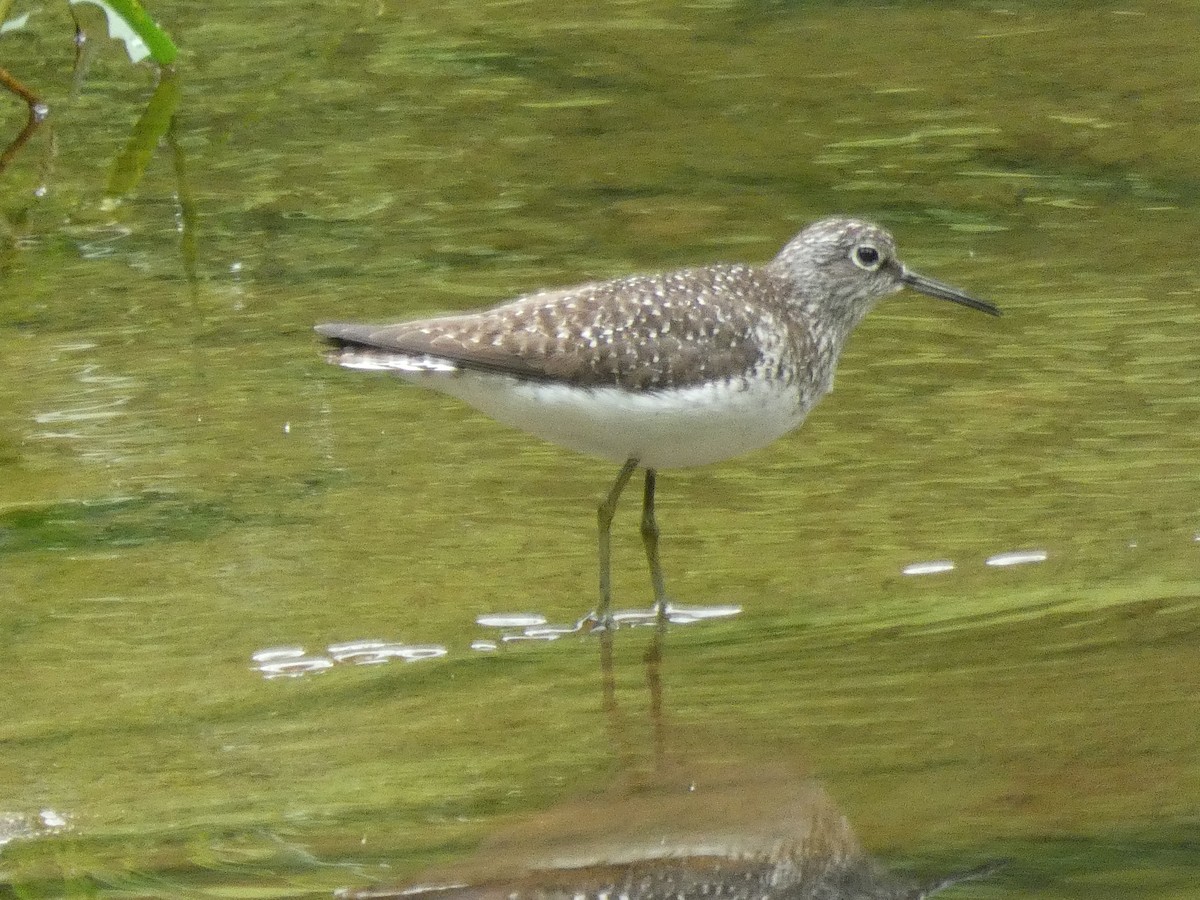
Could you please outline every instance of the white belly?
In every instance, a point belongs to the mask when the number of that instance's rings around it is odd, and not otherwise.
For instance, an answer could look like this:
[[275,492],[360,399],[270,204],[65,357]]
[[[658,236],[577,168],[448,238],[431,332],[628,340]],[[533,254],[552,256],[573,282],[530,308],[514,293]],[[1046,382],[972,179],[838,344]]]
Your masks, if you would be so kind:
[[701,465],[727,459],[766,446],[799,425],[813,402],[804,403],[796,389],[779,388],[758,383],[700,386],[668,392],[640,393],[609,387],[582,389],[563,385],[524,381],[502,376],[460,371],[403,373],[407,381],[457,397],[496,420],[559,445],[617,463],[636,457],[642,467],[659,469]]

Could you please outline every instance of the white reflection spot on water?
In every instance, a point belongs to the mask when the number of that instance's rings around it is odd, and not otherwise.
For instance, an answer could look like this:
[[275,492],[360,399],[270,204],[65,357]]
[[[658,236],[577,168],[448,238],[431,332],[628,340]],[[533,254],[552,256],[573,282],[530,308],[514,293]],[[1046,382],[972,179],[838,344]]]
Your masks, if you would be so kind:
[[351,655],[361,652],[374,650],[385,646],[385,642],[377,639],[362,639],[328,645],[328,652],[336,659],[343,655]]
[[412,646],[405,648],[403,652],[398,655],[410,662],[439,658],[445,656],[448,652],[446,648],[439,646],[430,645],[428,646]]
[[304,648],[296,646],[282,646],[284,647],[267,648],[257,651],[252,656],[252,661],[260,663],[269,662],[275,662],[281,660],[295,659],[304,656]]
[[520,634],[508,635],[502,636],[501,640],[505,643],[509,643],[527,641],[551,641],[559,638],[562,634],[542,629],[535,632],[524,632]]
[[298,658],[261,663],[256,667],[266,678],[270,679],[284,677],[299,677],[304,675],[322,672],[334,666],[333,660],[323,657],[300,657]]
[[912,563],[906,566],[902,570],[902,574],[911,576],[920,575],[938,574],[954,570],[955,566],[954,562],[950,560],[934,560]]
[[1043,550],[1026,550],[1024,551],[1014,551],[997,554],[990,557],[985,561],[987,566],[999,567],[1044,562],[1048,557],[1048,553]]
[[54,810],[50,809],[44,809],[39,812],[39,817],[43,826],[48,829],[57,830],[67,827],[68,822],[66,817]]
[[576,633],[581,630],[578,624],[572,625],[551,625],[526,628],[523,633],[530,637],[552,639],[564,635]]
[[485,627],[523,627],[540,626],[546,624],[547,620],[544,616],[534,613],[497,613],[478,616],[475,624]]
[[677,617],[686,617],[688,622],[695,622],[713,619],[732,617],[741,614],[743,608],[738,605],[727,604],[698,607],[687,607],[672,605],[668,606],[668,617],[669,621],[675,622]]
[[306,655],[304,648],[296,646],[286,646],[262,649],[252,654],[253,668],[267,678],[293,677],[324,672],[338,664],[375,665],[397,660],[413,662],[447,656],[447,648],[436,645],[411,645],[374,639],[361,639],[333,644],[327,648],[328,656]]

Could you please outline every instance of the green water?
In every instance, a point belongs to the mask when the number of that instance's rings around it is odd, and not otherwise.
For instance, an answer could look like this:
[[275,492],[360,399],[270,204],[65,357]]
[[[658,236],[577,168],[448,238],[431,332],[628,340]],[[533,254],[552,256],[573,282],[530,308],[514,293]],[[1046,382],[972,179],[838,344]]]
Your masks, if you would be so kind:
[[[48,99],[52,117],[0,177],[0,834],[0,896],[291,897],[414,879],[430,864],[452,865],[507,822],[597,794],[660,751],[685,764],[780,765],[821,782],[869,852],[898,870],[939,872],[1008,857],[1003,873],[953,890],[959,896],[1195,898],[1200,876],[1200,267],[1193,248],[1200,205],[1200,131],[1196,123],[1200,14],[1192,4],[646,3],[160,3],[152,8],[183,49],[177,81],[155,96],[152,76],[101,45],[75,92],[67,5],[36,7],[27,28],[0,36],[0,64]],[[908,263],[1000,304],[1000,321],[911,295],[879,308],[852,338],[833,391],[799,432],[744,460],[662,476],[658,504],[669,593],[685,606],[741,605],[741,615],[670,629],[663,644],[661,712],[646,691],[647,628],[619,631],[607,713],[595,636],[472,648],[503,633],[474,623],[479,615],[525,611],[568,623],[594,605],[594,506],[615,472],[499,427],[446,398],[324,365],[310,325],[325,319],[381,320],[481,306],[533,288],[714,260],[766,260],[807,221],[835,212],[863,214],[892,228]],[[445,649],[444,656],[265,679],[253,654],[285,645],[329,661],[329,646],[367,638]],[[650,597],[631,494],[616,521],[616,604],[644,608]],[[19,132],[25,109],[14,97],[0,106],[0,136]],[[1009,551],[1042,551],[1046,560],[999,568],[984,560]],[[953,560],[942,574],[902,575],[907,565]]]

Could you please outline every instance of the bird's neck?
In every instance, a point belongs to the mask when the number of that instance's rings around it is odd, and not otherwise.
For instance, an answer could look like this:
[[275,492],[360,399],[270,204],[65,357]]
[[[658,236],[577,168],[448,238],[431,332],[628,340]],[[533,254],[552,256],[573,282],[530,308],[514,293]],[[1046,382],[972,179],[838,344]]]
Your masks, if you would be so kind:
[[806,381],[814,393],[808,402],[814,403],[832,388],[837,362],[852,332],[864,316],[866,311],[846,310],[813,301],[809,292],[797,297],[789,309],[792,326],[790,330],[794,336],[793,349],[797,359],[803,360],[807,376]]

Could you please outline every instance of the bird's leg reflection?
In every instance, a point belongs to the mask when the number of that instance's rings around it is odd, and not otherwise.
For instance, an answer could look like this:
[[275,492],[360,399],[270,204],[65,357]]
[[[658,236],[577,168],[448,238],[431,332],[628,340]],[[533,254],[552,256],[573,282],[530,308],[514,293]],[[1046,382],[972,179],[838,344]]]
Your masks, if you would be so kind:
[[662,771],[665,757],[665,743],[661,667],[663,655],[663,644],[668,618],[668,604],[659,555],[659,541],[660,531],[655,517],[654,504],[656,481],[656,470],[647,468],[645,476],[641,533],[650,570],[654,594],[655,627],[653,636],[644,656],[647,686],[650,696],[650,712],[656,770]]
[[616,697],[615,674],[613,656],[613,638],[611,630],[606,629],[600,632],[600,650],[602,701],[602,708],[615,735],[621,731],[623,726]]
[[[665,768],[666,744],[662,673],[663,645],[666,628],[666,617],[659,617],[651,641],[643,657],[646,669],[645,678],[649,696],[649,708],[655,771],[660,772]],[[616,753],[628,763],[637,759],[636,743],[628,739],[626,722],[621,713],[616,691],[613,632],[609,629],[600,630],[600,657],[602,704]]]
[[655,769],[661,772],[665,766],[665,720],[663,706],[663,691],[661,665],[663,658],[663,648],[667,622],[664,605],[660,605],[651,641],[644,655],[644,661],[646,668],[646,681],[650,699],[649,709],[651,722]]

